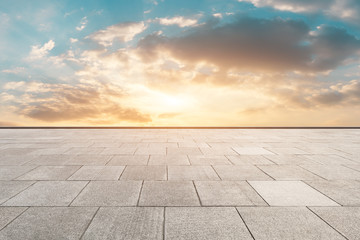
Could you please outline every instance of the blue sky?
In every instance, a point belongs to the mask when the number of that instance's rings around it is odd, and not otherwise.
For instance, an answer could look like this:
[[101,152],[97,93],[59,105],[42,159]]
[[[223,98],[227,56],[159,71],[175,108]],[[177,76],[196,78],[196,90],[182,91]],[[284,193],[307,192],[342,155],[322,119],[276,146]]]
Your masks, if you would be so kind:
[[1,114],[0,125],[60,125],[141,125],[168,126],[172,125],[253,126],[323,126],[331,125],[342,126],[359,125],[360,83],[360,2],[353,0],[317,0],[313,1],[273,0],[212,0],[192,1],[170,0],[72,1],[5,1],[0,1],[0,84]]

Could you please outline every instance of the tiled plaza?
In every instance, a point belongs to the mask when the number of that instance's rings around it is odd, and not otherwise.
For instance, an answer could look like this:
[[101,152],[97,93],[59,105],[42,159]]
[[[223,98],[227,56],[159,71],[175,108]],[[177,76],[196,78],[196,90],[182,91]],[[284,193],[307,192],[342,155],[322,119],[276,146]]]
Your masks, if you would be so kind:
[[205,239],[300,239],[360,239],[360,129],[0,129],[0,240],[45,239]]

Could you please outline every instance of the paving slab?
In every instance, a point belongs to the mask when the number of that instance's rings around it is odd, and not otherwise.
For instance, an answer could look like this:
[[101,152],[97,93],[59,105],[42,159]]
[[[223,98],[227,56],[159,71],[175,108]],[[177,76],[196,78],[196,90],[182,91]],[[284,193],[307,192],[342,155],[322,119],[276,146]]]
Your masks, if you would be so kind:
[[68,206],[72,201],[79,193],[83,189],[87,183],[86,181],[40,181],[31,186],[14,197],[7,201],[2,205],[7,206]]
[[335,201],[342,205],[351,206],[360,206],[360,182],[355,180],[333,180],[329,181],[324,180],[320,181],[306,181],[309,185],[321,192]]
[[294,165],[257,165],[258,169],[259,168],[276,180],[321,180],[322,178],[298,166]]
[[226,165],[215,165],[214,168],[222,180],[272,180],[272,178],[265,174],[265,173],[255,166],[251,165],[238,165],[234,166]]
[[223,155],[219,156],[213,155],[215,156],[204,156],[198,155],[192,156],[190,155],[189,157],[191,165],[203,165],[201,166],[210,165],[231,165],[231,162]]
[[108,155],[133,155],[135,152],[137,148],[135,147],[128,147],[124,148],[124,147],[115,148],[111,147],[112,148],[106,148],[99,154]]
[[203,147],[199,149],[201,150],[201,151],[205,156],[228,155],[237,155],[239,154],[230,147],[210,147],[212,148],[207,147]]
[[44,155],[34,156],[34,159],[26,163],[25,165],[48,165],[46,166],[53,165],[66,165],[66,163],[74,157],[76,156],[69,155],[57,154],[52,154],[50,155]]
[[199,148],[195,147],[179,147],[181,148],[173,147],[168,147],[167,150],[167,155],[203,155]]
[[80,166],[38,166],[38,167],[23,175],[17,178],[16,180],[65,180],[68,178],[80,168]]
[[360,207],[311,207],[312,212],[313,211],[325,221],[348,239],[353,240],[358,240],[360,235]]
[[98,208],[72,207],[34,207],[29,209],[4,228],[0,233],[0,239],[5,240],[31,240],[35,239],[39,240],[60,239],[80,239],[81,236],[90,222],[97,209]]
[[104,151],[105,148],[87,147],[71,147],[70,149],[62,153],[65,155],[76,155],[83,154],[94,155],[99,154]]
[[24,207],[0,207],[0,231],[7,225],[22,213],[28,208]]
[[238,154],[243,155],[273,155],[276,154],[272,152],[261,147],[233,147],[233,148]]
[[136,206],[138,200],[141,187],[142,183],[141,181],[91,181],[76,198],[71,205],[74,206]]
[[109,161],[107,165],[117,166],[134,165],[147,165],[147,164],[149,160],[149,156],[147,155],[139,155],[135,156],[131,155],[126,155],[122,156],[120,155],[116,155]]
[[12,155],[8,156],[4,155],[5,156],[0,156],[0,166],[5,166],[5,165],[9,166],[14,165],[18,165],[16,166],[22,165],[34,159],[35,157],[36,156],[28,155]]
[[166,155],[166,148],[165,146],[163,147],[140,147],[135,151],[135,155]]
[[86,240],[97,239],[124,239],[133,240],[152,239],[157,240],[163,239],[164,208],[152,207],[101,207],[97,213],[82,239]]
[[70,157],[64,164],[67,165],[91,165],[89,166],[98,165],[105,165],[109,162],[112,157],[112,155],[106,155],[88,154],[81,154]]
[[320,165],[316,164],[318,165],[301,165],[301,167],[328,180],[360,180],[360,172],[340,165]]
[[267,155],[263,156],[265,157],[276,164],[281,165],[283,164],[288,165],[293,165],[310,164],[314,164],[314,161],[310,159],[306,158],[306,155],[285,154],[281,154],[283,155]]
[[167,171],[166,166],[162,165],[158,166],[153,165],[155,166],[126,166],[125,170],[121,176],[120,180],[167,180]]
[[267,206],[267,204],[246,181],[195,181],[195,185],[201,201],[202,206]]
[[237,207],[238,210],[255,239],[259,240],[282,239],[286,239],[301,240],[305,239],[309,240],[328,239],[345,239],[344,237],[328,225],[305,207]]
[[173,240],[192,239],[203,240],[216,240],[220,239],[225,240],[236,239],[243,240],[252,238],[246,227],[240,217],[235,208],[223,207],[208,207],[204,208],[196,207],[167,207],[165,211],[165,240]]
[[168,179],[171,180],[220,180],[220,179],[214,170],[211,166],[168,166]]
[[304,157],[307,159],[311,160],[313,163],[314,164],[333,165],[351,164],[356,164],[356,162],[345,158],[337,155],[329,154],[318,154],[314,155],[305,155]]
[[151,155],[149,160],[148,165],[190,165],[190,163],[187,155],[171,155],[167,156],[157,155]]
[[227,156],[227,157],[231,162],[232,163],[236,165],[259,165],[257,164],[265,165],[269,165],[267,164],[273,165],[274,163],[265,157],[260,155],[238,155],[236,156]]
[[141,193],[139,202],[139,206],[200,206],[200,204],[196,191],[194,187],[193,182],[189,181],[144,181],[143,187]]
[[11,180],[16,178],[30,171],[36,167],[34,166],[0,166],[0,180]]
[[14,196],[20,192],[24,190],[34,183],[33,181],[0,181],[0,204],[1,204],[7,200]]
[[125,167],[123,166],[82,166],[79,170],[74,173],[68,180],[118,180]]
[[339,206],[338,204],[318,191],[309,186],[303,182],[299,181],[249,181],[249,183],[261,196],[270,206]]
[[268,150],[276,154],[309,154],[309,152],[307,152],[298,148],[294,147],[266,147],[266,150]]

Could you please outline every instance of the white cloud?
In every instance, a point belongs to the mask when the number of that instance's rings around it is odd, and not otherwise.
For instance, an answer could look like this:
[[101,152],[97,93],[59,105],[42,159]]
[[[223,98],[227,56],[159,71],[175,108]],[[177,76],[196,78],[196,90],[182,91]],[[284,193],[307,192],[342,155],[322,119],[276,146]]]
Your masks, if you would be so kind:
[[70,42],[73,43],[79,42],[78,41],[78,39],[74,38],[70,38]]
[[81,31],[85,28],[87,23],[88,23],[87,17],[86,16],[82,18],[80,22],[80,26],[76,27],[76,30]]
[[160,23],[159,24],[168,26],[169,25],[177,25],[180,27],[185,27],[194,26],[198,24],[198,20],[196,19],[185,18],[182,16],[176,16],[172,18],[157,18],[153,21]]
[[17,68],[10,69],[6,69],[2,70],[3,73],[7,73],[16,74],[23,72],[25,68],[23,67],[15,67]]
[[142,32],[146,29],[146,27],[143,22],[129,22],[125,23],[121,23],[114,25],[112,25],[103,30],[100,30],[92,34],[87,37],[103,46],[107,47],[112,45],[114,40],[117,40],[121,42],[127,42],[131,41],[134,37],[136,35]]
[[40,45],[35,45],[31,47],[31,51],[29,55],[29,59],[31,60],[38,59],[45,57],[49,52],[50,51],[54,48],[55,44],[56,43],[52,40],[50,40],[42,46]]
[[222,14],[220,13],[214,13],[213,16],[217,18],[222,18]]

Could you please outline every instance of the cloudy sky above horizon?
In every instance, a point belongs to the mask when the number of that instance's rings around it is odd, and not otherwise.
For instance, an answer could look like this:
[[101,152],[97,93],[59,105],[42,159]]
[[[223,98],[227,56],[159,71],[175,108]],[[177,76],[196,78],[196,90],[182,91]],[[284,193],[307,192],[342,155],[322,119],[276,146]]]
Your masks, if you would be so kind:
[[0,2],[0,126],[243,126],[360,126],[360,2],[355,0],[202,0],[196,1],[166,0],[77,1],[71,0],[47,1],[5,0]]

